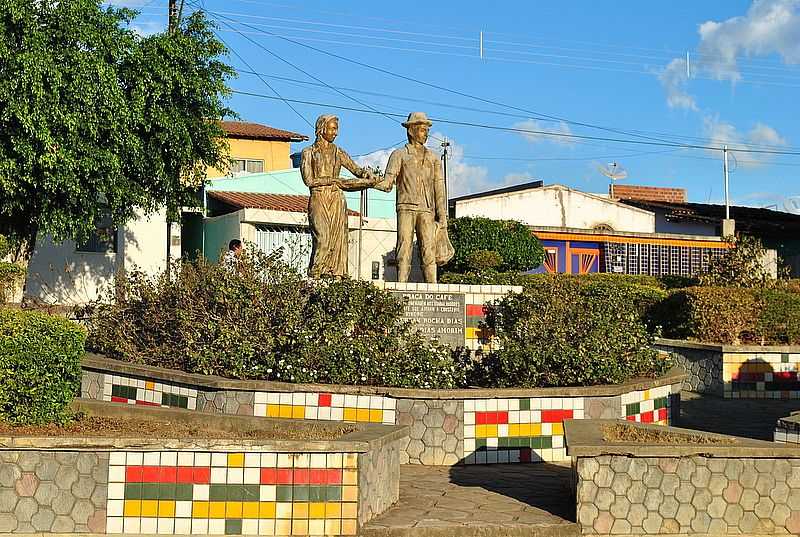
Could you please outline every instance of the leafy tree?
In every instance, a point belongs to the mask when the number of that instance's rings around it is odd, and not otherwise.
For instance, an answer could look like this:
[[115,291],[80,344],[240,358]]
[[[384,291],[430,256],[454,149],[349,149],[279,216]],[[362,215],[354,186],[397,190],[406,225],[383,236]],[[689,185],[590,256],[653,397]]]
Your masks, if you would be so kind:
[[478,217],[461,217],[449,220],[449,234],[456,253],[453,258],[442,270],[463,273],[476,270],[525,271],[540,267],[545,253],[538,240],[524,224],[511,220],[495,220]]
[[135,11],[101,6],[100,0],[3,0],[0,4],[0,133],[0,232],[19,245],[14,257],[26,266],[39,235],[50,234],[56,240],[85,239],[104,218],[119,226],[141,211],[148,213],[165,206],[173,219],[181,206],[189,203],[208,166],[224,167],[228,161],[223,132],[216,120],[231,114],[222,101],[230,93],[225,83],[235,72],[220,60],[226,49],[213,33],[209,23],[199,11],[178,24],[174,32],[142,37],[131,26]]
[[725,240],[730,246],[723,255],[711,260],[706,271],[700,275],[700,284],[706,286],[759,288],[772,286],[776,281],[766,265],[767,250],[758,238],[743,235],[736,237],[726,237]]

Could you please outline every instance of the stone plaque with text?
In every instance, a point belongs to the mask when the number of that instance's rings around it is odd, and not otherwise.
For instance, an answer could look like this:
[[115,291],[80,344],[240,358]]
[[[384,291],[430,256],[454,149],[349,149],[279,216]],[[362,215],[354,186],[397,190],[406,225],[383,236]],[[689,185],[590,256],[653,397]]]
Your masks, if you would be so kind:
[[429,291],[389,291],[404,302],[404,318],[413,322],[421,332],[453,348],[465,346],[465,293],[444,293]]

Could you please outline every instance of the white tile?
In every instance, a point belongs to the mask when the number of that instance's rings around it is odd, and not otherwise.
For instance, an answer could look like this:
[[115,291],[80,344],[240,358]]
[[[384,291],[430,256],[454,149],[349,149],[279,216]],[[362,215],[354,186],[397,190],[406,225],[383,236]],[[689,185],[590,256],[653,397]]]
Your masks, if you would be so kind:
[[163,466],[177,466],[177,452],[171,451],[173,452],[161,452],[160,464]]
[[383,408],[386,410],[396,410],[396,401],[394,398],[390,397],[383,397]]
[[542,407],[542,402],[543,398],[534,397],[536,398],[530,398],[530,410],[540,410],[544,407]]
[[143,459],[143,464],[149,466],[158,466],[160,463],[160,452],[145,452]]
[[175,501],[175,518],[190,518],[192,513],[192,501]]
[[549,410],[553,408],[552,403],[553,400],[550,398],[542,398],[540,399],[541,405],[541,409],[544,410]]
[[574,409],[583,409],[584,407],[584,398],[578,398],[574,400]]
[[320,407],[307,405],[304,409],[304,418],[307,420],[314,420],[318,419],[318,414]]
[[[107,499],[107,517],[119,517],[123,516],[124,510],[124,499]],[[124,490],[123,492],[123,498],[124,496]]]
[[108,479],[109,483],[123,483],[126,481],[125,476],[125,466],[118,466],[109,466]]
[[509,401],[506,399],[501,399],[497,400],[497,410],[500,411],[508,411],[509,407]]
[[267,408],[266,404],[259,403],[255,403],[254,406],[254,416],[261,417],[265,417],[266,415],[266,408]]
[[471,453],[475,451],[475,439],[473,438],[465,438],[464,441],[464,453]]
[[194,466],[206,467],[211,466],[211,453],[205,452],[199,452],[195,454]]
[[266,404],[267,402],[267,393],[265,392],[255,392],[254,395],[254,404]]
[[473,412],[475,409],[475,401],[470,399],[468,399],[464,401],[464,412]]
[[130,534],[137,534],[141,533],[141,519],[137,517],[125,517],[123,524],[123,533]]
[[330,420],[335,421],[343,421],[344,417],[344,408],[342,407],[330,408]]
[[498,446],[498,438],[487,438],[486,440],[486,444],[488,448],[497,448]]
[[177,466],[194,466],[194,452],[189,452],[183,451],[177,453]]
[[123,518],[120,516],[107,516],[106,525],[106,533],[111,534],[118,534],[123,532]]
[[127,465],[143,465],[143,452],[128,452],[126,457]]
[[317,393],[307,393],[305,396],[305,405],[314,407],[318,406],[319,402],[319,394]]
[[280,394],[276,392],[268,392],[267,395],[267,403],[270,404],[279,404],[280,402]]
[[317,419],[322,420],[331,420],[331,414],[332,408],[328,407],[318,407],[317,415]]
[[209,501],[209,494],[210,486],[207,484],[194,484],[193,487],[193,500],[202,501]]
[[291,405],[292,403],[293,398],[292,393],[288,393],[284,392],[279,394],[279,404],[284,405]]
[[332,407],[344,407],[345,405],[345,394],[336,393],[332,395]]
[[344,407],[357,408],[358,398],[356,395],[350,394],[346,394],[344,397]]
[[279,453],[277,456],[277,467],[282,468],[290,468],[293,466],[293,462],[289,454],[283,453]]
[[305,405],[305,393],[300,392],[298,393],[293,393],[292,395],[292,399],[291,404],[294,405],[300,406]]
[[208,523],[208,534],[213,535],[220,535],[224,534],[225,530],[225,519],[210,519]]
[[383,423],[385,424],[389,424],[394,425],[396,422],[396,414],[395,410],[384,410],[383,413]]
[[179,518],[175,519],[174,526],[174,534],[179,535],[186,535],[191,533],[191,518]]
[[111,452],[109,456],[109,465],[126,465],[126,452]]
[[497,411],[498,409],[498,400],[496,399],[490,399],[486,401],[486,411],[491,411],[489,412]]
[[475,426],[473,425],[465,425],[464,428],[464,435],[465,439],[468,438],[474,438],[475,436]]
[[258,535],[258,519],[242,519],[242,535]]
[[464,417],[464,424],[467,425],[474,425],[475,423],[475,416],[474,412],[465,412]]
[[197,535],[206,535],[208,532],[208,519],[191,519],[191,533]]
[[552,447],[555,448],[559,448],[563,447],[563,436],[557,435],[556,435],[552,437]]
[[244,468],[227,468],[227,484],[244,484]]
[[565,398],[561,400],[561,408],[564,409],[569,410],[574,408],[574,400],[570,398]]
[[499,424],[498,427],[498,437],[508,437],[508,425],[506,424]]
[[260,485],[259,501],[276,501],[276,485]]
[[220,467],[227,467],[227,453],[221,452],[215,452],[211,454],[211,466]]
[[243,480],[244,484],[260,484],[260,468],[254,467],[249,467],[244,469],[243,476]]
[[146,534],[153,534],[157,533],[158,523],[158,518],[141,518],[140,527],[141,533]]
[[322,453],[312,453],[310,456],[310,468],[327,468],[327,461],[326,454]]
[[258,535],[265,535],[270,536],[274,535],[275,529],[275,520],[271,519],[262,519],[258,521]]
[[516,398],[508,400],[508,410],[512,411],[516,411],[520,410],[519,403],[519,399]]
[[214,484],[225,484],[227,481],[227,469],[223,467],[212,467],[210,473],[210,482]]
[[584,410],[582,409],[577,409],[573,411],[573,419],[584,419]]
[[[114,500],[124,500],[125,494],[125,482],[117,482],[111,483],[111,481],[108,485],[107,494],[109,501]],[[119,515],[113,515],[116,516],[122,516],[121,514]]]

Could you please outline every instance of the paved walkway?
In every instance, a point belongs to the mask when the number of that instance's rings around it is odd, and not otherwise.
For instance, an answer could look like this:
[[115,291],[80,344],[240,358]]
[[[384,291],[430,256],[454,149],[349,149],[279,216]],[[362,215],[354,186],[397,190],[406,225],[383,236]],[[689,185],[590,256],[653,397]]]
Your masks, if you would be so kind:
[[681,395],[681,417],[675,424],[676,426],[705,431],[772,441],[776,422],[780,418],[790,415],[792,411],[800,410],[800,400],[759,399],[755,400],[729,399],[702,395],[684,391]]
[[567,537],[578,536],[579,532],[574,520],[574,501],[571,496],[571,470],[569,466],[550,464],[527,464],[499,465],[483,466],[427,467],[415,465],[401,467],[400,500],[398,504],[369,523],[361,532],[362,537],[385,537],[404,536],[423,537],[514,536]]

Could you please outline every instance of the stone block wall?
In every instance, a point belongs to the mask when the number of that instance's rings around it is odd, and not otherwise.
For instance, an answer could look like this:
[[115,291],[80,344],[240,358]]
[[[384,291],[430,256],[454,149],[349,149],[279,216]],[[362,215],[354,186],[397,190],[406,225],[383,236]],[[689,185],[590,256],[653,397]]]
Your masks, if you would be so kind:
[[577,517],[584,534],[612,535],[619,534],[709,534],[716,535],[739,534],[800,534],[800,459],[758,458],[723,458],[699,456],[675,457],[632,457],[625,455],[602,455],[591,457],[580,457],[575,460]]
[[392,442],[388,442],[381,447],[358,455],[359,481],[359,500],[358,523],[362,525],[389,508],[399,500],[400,465],[401,455],[405,441],[399,440]]
[[464,402],[460,400],[439,400],[397,399],[397,424],[409,426],[409,438],[401,454],[401,464],[442,465],[455,465],[462,459],[464,450]]
[[108,465],[109,458],[107,453],[74,452],[0,451],[0,533],[104,533],[106,528],[106,512]]
[[655,348],[668,353],[677,366],[685,370],[688,376],[683,385],[683,389],[698,393],[706,393],[720,396],[724,396],[724,386],[722,374],[722,354],[713,350],[656,345]]

